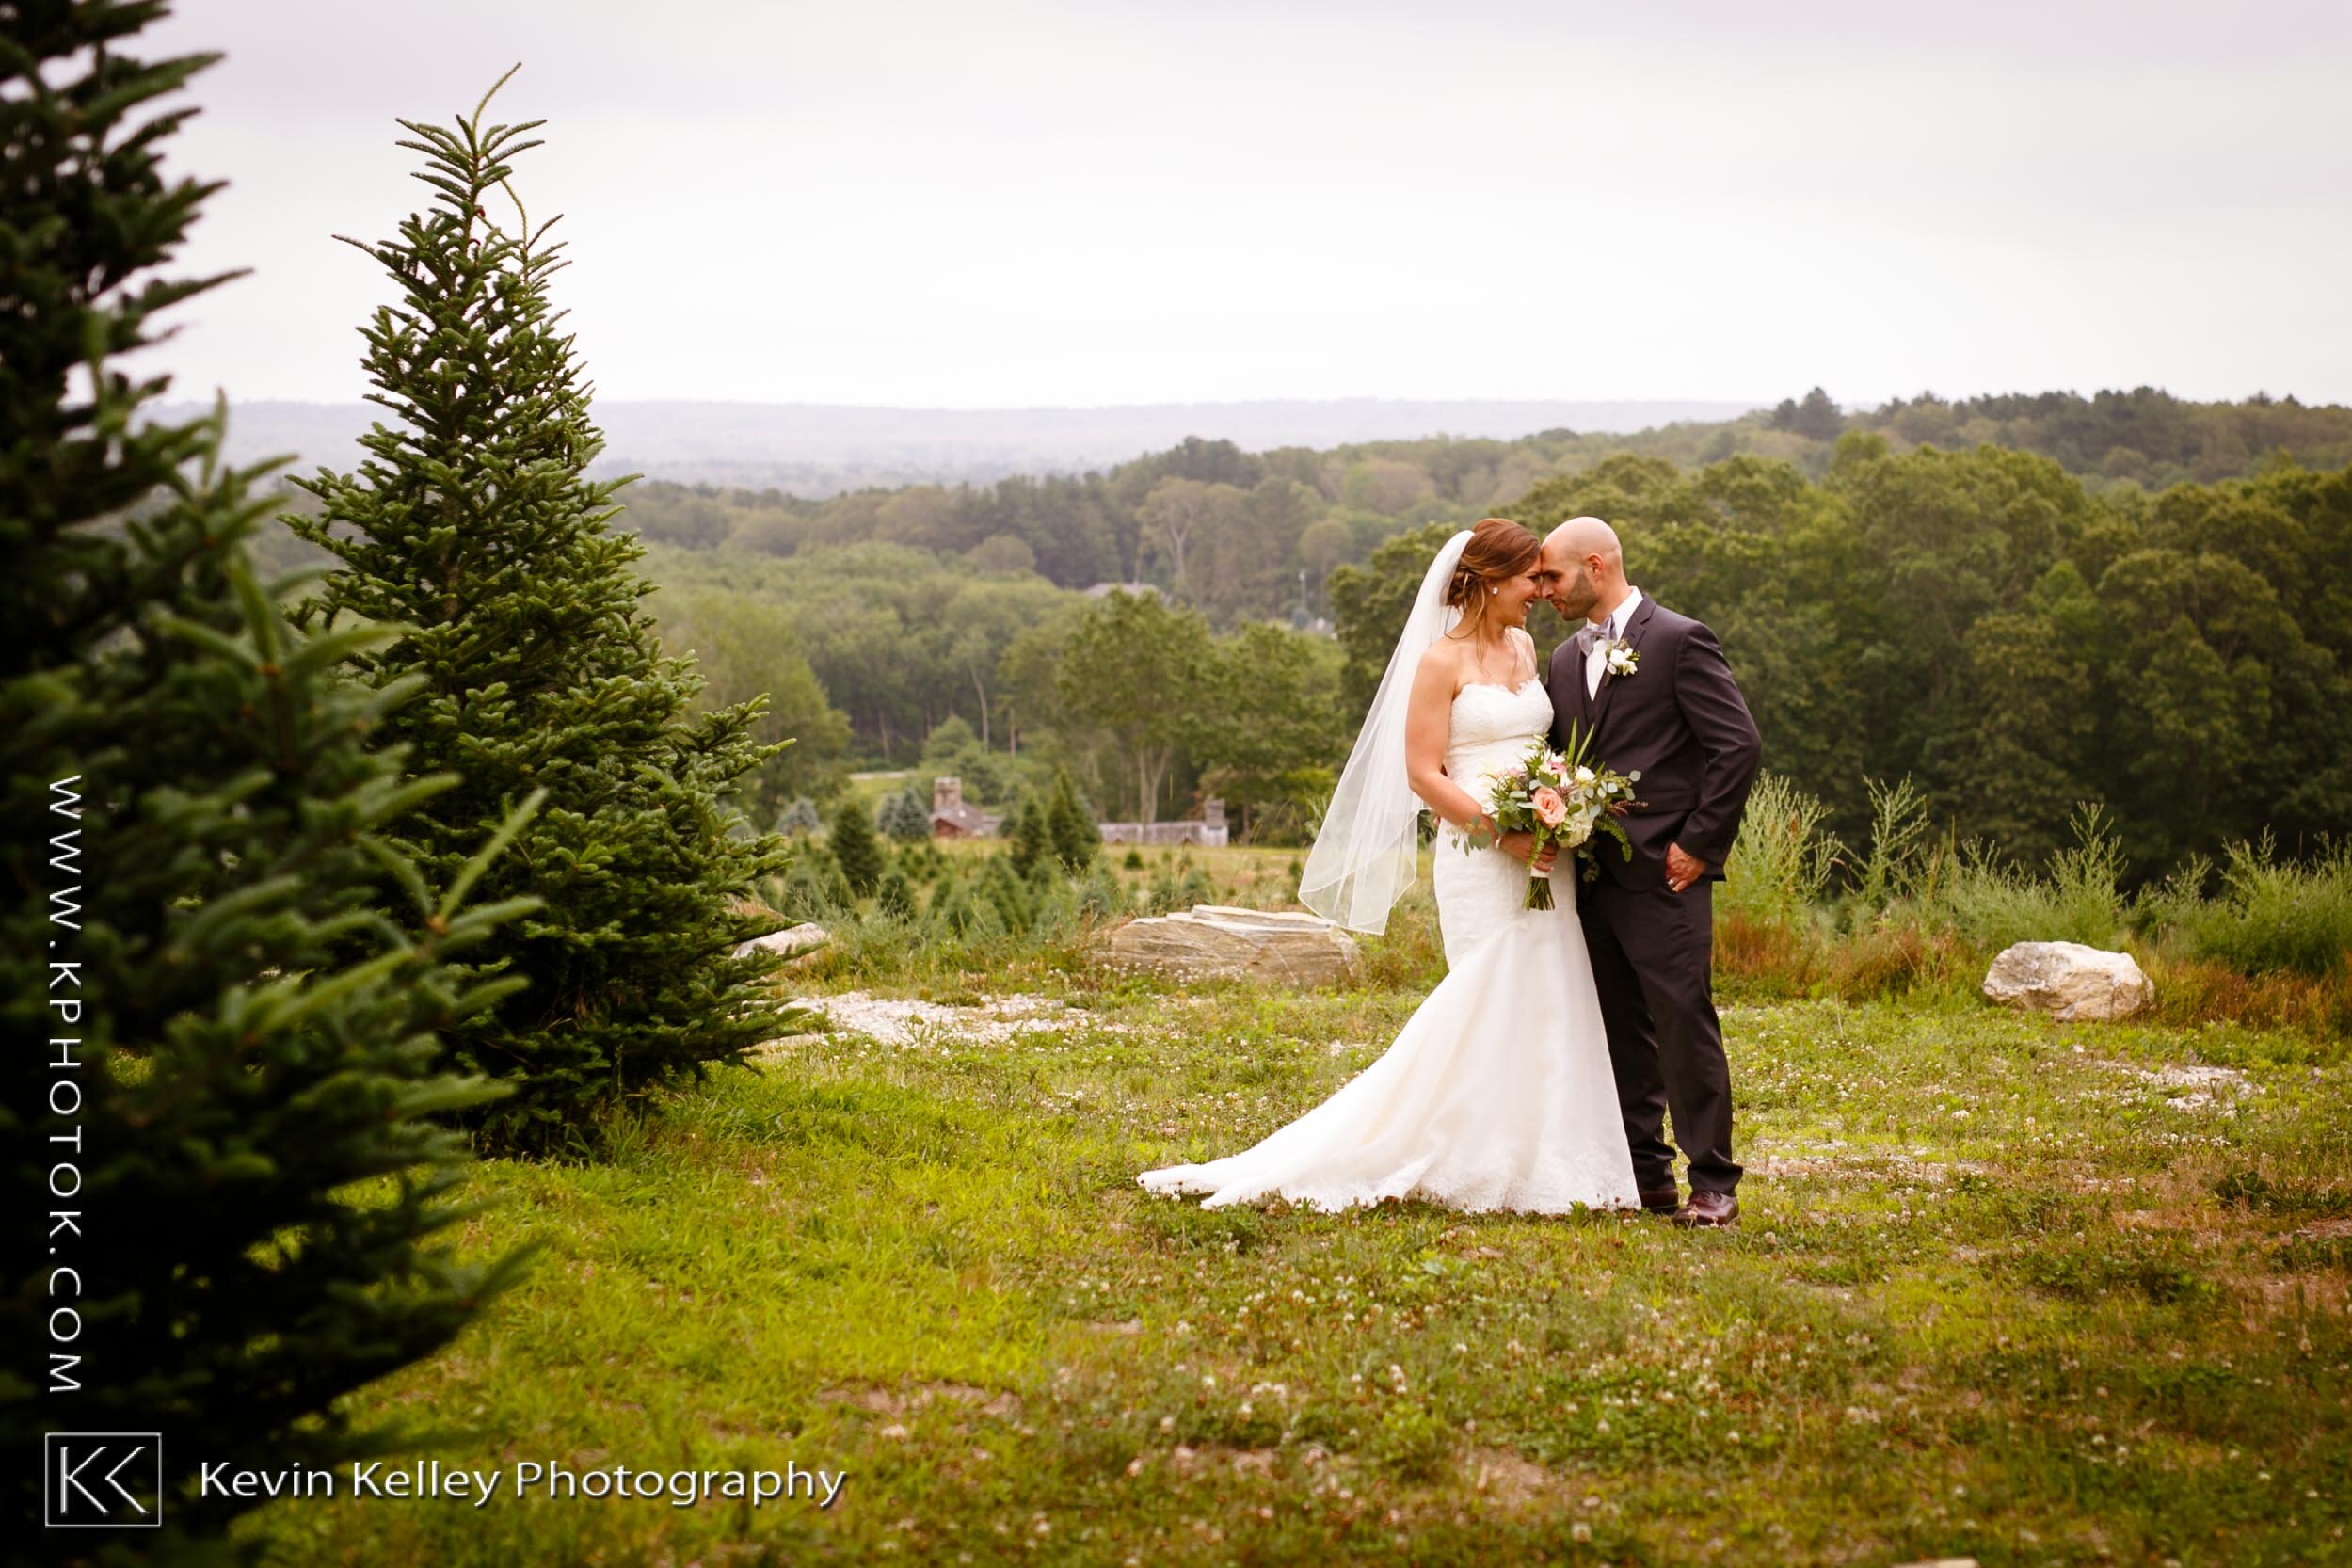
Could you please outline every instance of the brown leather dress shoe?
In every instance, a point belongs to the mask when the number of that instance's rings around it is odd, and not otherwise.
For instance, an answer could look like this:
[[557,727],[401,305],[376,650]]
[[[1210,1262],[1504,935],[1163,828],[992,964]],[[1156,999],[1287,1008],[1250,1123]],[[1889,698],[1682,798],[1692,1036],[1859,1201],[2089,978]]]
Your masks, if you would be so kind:
[[1675,1223],[1690,1226],[1725,1227],[1736,1224],[1739,1210],[1736,1196],[1728,1192],[1694,1191],[1689,1199],[1673,1216]]
[[1681,1204],[1678,1189],[1671,1187],[1657,1192],[1641,1192],[1638,1194],[1640,1205],[1647,1213],[1672,1219],[1679,1214]]

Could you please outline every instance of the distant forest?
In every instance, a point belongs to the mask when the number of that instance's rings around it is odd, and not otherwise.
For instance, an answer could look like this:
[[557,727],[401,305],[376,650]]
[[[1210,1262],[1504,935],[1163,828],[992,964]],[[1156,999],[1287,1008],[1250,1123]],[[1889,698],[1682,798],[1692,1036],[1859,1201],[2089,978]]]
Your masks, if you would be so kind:
[[[2352,409],[2280,399],[2200,405],[2143,391],[1909,400],[1849,416],[1819,390],[1738,420],[1598,437],[1557,429],[1513,440],[1443,439],[1255,453],[1197,438],[1096,474],[862,491],[824,501],[647,481],[621,490],[618,523],[645,538],[665,639],[699,657],[713,704],[770,694],[769,736],[796,743],[765,769],[746,807],[764,823],[800,797],[827,798],[857,766],[959,773],[982,802],[1003,803],[1066,765],[1105,814],[1174,815],[1218,792],[1259,838],[1296,838],[1312,824],[1420,559],[1446,530],[1494,513],[1539,525],[1586,508],[1623,524],[1637,582],[1717,626],[1764,724],[1768,763],[1826,801],[1848,832],[1867,816],[1866,780],[1914,775],[1959,834],[1981,833],[2029,862],[2062,847],[2074,803],[2097,799],[2121,813],[2137,867],[2152,872],[2273,824],[2296,846],[2352,830],[2344,714],[2352,696]],[[288,565],[306,548],[287,535],[275,552]]]
[[1248,454],[1224,441],[1196,440],[1084,477],[1011,478],[993,485],[871,489],[826,500],[646,481],[626,490],[624,521],[650,542],[785,556],[835,545],[882,541],[965,559],[983,571],[1030,571],[1063,587],[1141,581],[1171,593],[1223,626],[1269,617],[1304,622],[1330,611],[1323,586],[1335,568],[1366,559],[1383,539],[1427,522],[1502,512],[1542,482],[1579,472],[1616,454],[1660,457],[1687,469],[1742,455],[1789,462],[1811,480],[1826,477],[1837,438],[1852,429],[1883,436],[1895,455],[1926,445],[1953,450],[1987,444],[2050,456],[2094,493],[2249,476],[2281,461],[2319,469],[2352,464],[2352,408],[2260,397],[2240,403],[2191,403],[2146,387],[2130,392],[2008,394],[1948,401],[1926,392],[1865,413],[1846,414],[1820,389],[1740,419],[1613,435],[1550,430],[1513,440],[1442,438]]
[[2049,456],[2093,493],[2250,476],[2280,462],[2322,470],[2352,464],[2352,408],[2259,395],[2241,403],[2191,403],[2158,391],[2003,394],[1946,401],[1930,392],[1849,414],[1818,388],[1770,409],[1722,422],[1675,424],[1630,434],[1548,430],[1511,440],[1442,437],[1248,453],[1224,440],[1193,440],[1083,476],[1016,476],[987,485],[876,487],[820,501],[767,490],[643,480],[623,490],[619,526],[680,549],[787,557],[836,546],[887,542],[957,559],[984,573],[1033,574],[1062,587],[1145,583],[1197,608],[1221,627],[1271,617],[1304,624],[1329,613],[1326,581],[1336,567],[1365,560],[1383,540],[1428,522],[1501,513],[1537,486],[1627,453],[1693,468],[1740,455],[1786,461],[1811,480],[1826,477],[1838,437],[1852,429],[1882,436],[1895,455],[1926,445],[1953,451],[1986,444]]

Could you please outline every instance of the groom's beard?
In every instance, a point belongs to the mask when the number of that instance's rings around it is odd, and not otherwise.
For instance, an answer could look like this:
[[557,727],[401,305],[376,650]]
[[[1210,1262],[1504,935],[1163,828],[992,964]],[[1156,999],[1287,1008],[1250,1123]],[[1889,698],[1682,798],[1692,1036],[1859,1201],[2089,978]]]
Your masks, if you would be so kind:
[[1564,596],[1552,596],[1548,600],[1552,607],[1572,625],[1589,618],[1591,610],[1597,604],[1597,595],[1588,593],[1580,599]]
[[1560,591],[1548,597],[1548,601],[1559,614],[1573,624],[1589,618],[1591,611],[1597,605],[1599,596],[1588,572],[1579,570],[1572,583],[1564,584]]

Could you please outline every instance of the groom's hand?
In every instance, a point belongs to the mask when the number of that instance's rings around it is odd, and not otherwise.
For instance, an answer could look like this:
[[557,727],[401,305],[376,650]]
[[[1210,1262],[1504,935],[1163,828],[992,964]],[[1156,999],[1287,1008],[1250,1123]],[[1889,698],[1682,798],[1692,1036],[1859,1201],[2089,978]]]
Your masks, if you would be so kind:
[[1665,863],[1668,884],[1672,891],[1679,893],[1697,881],[1707,871],[1706,863],[1692,856],[1676,844],[1670,844],[1666,853]]

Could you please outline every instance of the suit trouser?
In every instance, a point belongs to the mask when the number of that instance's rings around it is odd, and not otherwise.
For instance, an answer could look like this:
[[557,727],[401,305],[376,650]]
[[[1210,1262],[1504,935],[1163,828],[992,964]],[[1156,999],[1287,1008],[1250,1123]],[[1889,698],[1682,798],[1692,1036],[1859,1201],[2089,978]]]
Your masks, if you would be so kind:
[[1703,879],[1678,894],[1665,888],[1633,889],[1617,886],[1605,874],[1578,887],[1578,910],[1591,957],[1638,1189],[1648,1194],[1674,1190],[1674,1150],[1663,1133],[1669,1112],[1693,1190],[1731,1193],[1743,1172],[1732,1154],[1733,1102],[1720,1027],[1711,998],[1711,883]]

